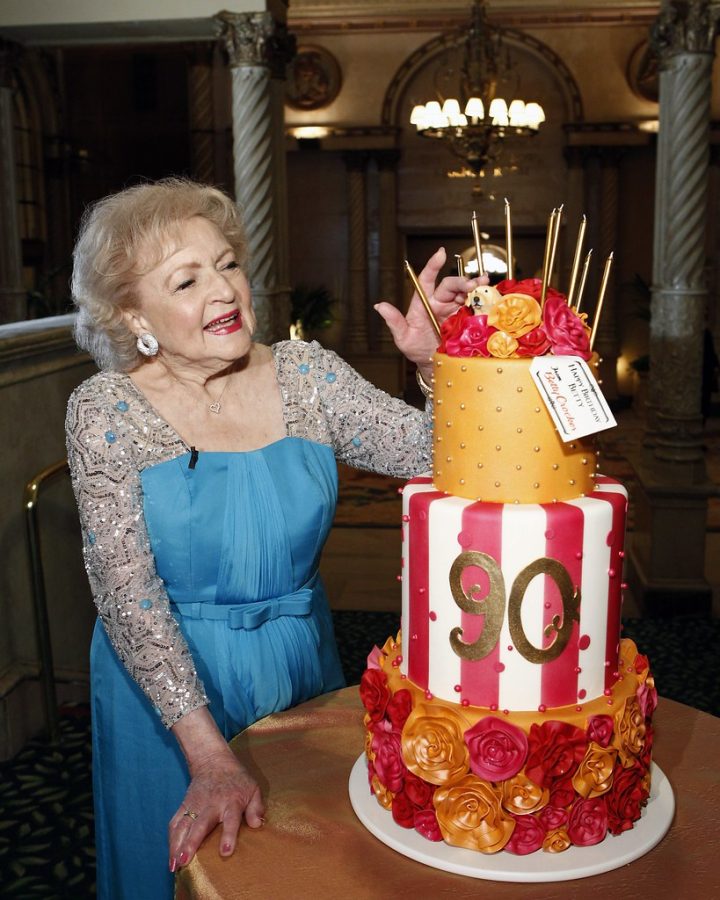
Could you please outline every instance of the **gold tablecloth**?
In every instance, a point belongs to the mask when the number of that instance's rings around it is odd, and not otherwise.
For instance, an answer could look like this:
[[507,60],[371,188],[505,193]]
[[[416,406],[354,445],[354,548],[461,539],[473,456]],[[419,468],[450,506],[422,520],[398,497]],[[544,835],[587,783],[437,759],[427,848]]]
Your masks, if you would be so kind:
[[547,900],[637,897],[654,899],[720,897],[720,839],[717,818],[720,807],[720,719],[661,697],[656,716],[655,760],[668,777],[676,797],[676,813],[670,832],[655,849],[631,864],[605,874],[579,880],[542,884],[487,882],[434,869],[398,854],[373,837],[355,817],[348,795],[348,776],[363,747],[362,711],[356,686],[319,698],[256,723],[232,741],[233,748],[257,776],[267,802],[267,824],[259,831],[242,827],[236,851],[229,860],[218,856],[219,829],[209,836],[194,861],[176,877],[177,900],[203,900],[337,898],[341,900],[377,900],[384,897],[473,898],[491,892],[494,900]]

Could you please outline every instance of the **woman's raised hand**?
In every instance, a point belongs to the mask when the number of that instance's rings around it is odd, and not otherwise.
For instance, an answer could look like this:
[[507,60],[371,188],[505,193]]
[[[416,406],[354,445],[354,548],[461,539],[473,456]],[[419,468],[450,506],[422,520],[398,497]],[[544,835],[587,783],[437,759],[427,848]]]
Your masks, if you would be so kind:
[[[399,350],[422,371],[429,375],[429,361],[439,342],[437,335],[419,296],[414,291],[406,316],[389,302],[380,302],[373,307],[385,321]],[[470,279],[458,275],[445,277],[437,284],[439,274],[446,262],[446,251],[441,247],[428,261],[417,277],[429,301],[437,320],[441,323],[464,303],[468,293],[481,284],[487,283],[487,277]]]

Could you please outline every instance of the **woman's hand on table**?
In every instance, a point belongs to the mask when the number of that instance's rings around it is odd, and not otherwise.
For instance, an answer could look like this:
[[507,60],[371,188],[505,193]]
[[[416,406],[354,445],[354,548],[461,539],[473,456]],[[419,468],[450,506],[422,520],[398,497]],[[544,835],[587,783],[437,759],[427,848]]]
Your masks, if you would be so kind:
[[[385,301],[376,304],[374,308],[385,321],[399,350],[412,362],[416,364],[426,380],[430,382],[431,370],[429,362],[439,343],[438,337],[418,294],[414,292],[406,315],[390,303]],[[470,279],[456,275],[447,276],[437,283],[438,276],[446,262],[446,251],[441,247],[428,261],[417,277],[440,324],[464,304],[468,293],[479,285],[488,283],[487,277]]]
[[243,818],[249,827],[257,828],[263,825],[265,808],[260,789],[255,780],[232,752],[206,707],[200,707],[183,716],[173,727],[173,732],[186,758],[191,779],[183,803],[170,821],[169,830],[169,866],[171,872],[189,863],[205,838],[217,825],[221,825],[220,856],[229,856],[233,853]]
[[[189,863],[205,838],[217,825],[221,824],[220,851],[221,856],[230,856],[234,851],[240,826],[244,817],[248,826],[255,828],[262,827],[265,809],[259,786],[229,749],[222,757],[210,756],[192,773],[192,779],[182,805],[171,821],[169,829],[170,863],[171,870]],[[197,818],[190,817],[187,812],[193,812]]]

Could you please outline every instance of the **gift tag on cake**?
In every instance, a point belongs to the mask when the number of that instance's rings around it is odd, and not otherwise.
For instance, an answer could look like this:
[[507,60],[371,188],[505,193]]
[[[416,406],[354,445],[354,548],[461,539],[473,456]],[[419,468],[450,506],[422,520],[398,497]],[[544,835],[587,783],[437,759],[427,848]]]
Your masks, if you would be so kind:
[[599,387],[587,364],[582,358],[573,356],[544,356],[535,358],[531,364],[530,371],[540,394],[557,428],[562,440],[566,442],[613,427],[617,424]]

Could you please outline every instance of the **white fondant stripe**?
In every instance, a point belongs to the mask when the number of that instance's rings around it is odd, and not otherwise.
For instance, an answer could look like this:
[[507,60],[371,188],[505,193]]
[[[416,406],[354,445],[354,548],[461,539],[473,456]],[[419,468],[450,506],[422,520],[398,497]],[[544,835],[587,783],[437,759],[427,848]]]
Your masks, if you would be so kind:
[[[508,601],[514,580],[524,567],[538,558],[546,555],[546,514],[540,505],[523,504],[518,506],[506,505],[503,510],[502,527],[502,569],[505,582],[505,591]],[[499,709],[524,710],[537,708],[541,702],[541,680],[542,666],[526,661],[516,649],[508,650],[513,643],[510,634],[507,608],[500,640],[500,661],[506,666],[500,677]],[[531,582],[525,594],[522,606],[522,623],[528,640],[537,647],[543,647],[544,577],[536,577]]]
[[434,696],[457,703],[459,695],[453,688],[461,682],[461,660],[452,650],[448,639],[452,629],[461,625],[461,610],[455,602],[450,588],[449,575],[453,562],[462,549],[456,538],[462,527],[462,510],[472,502],[451,495],[431,503],[430,510],[429,542],[431,550],[430,557],[430,609],[437,618],[430,621],[430,650],[428,688]]
[[586,696],[578,702],[585,703],[603,695],[605,671],[605,653],[608,607],[608,570],[610,563],[610,549],[605,540],[612,524],[612,507],[607,502],[587,497],[566,503],[581,508],[584,516],[584,528],[579,635],[589,635],[591,642],[588,648],[579,652],[578,664],[581,669],[578,679],[578,693],[584,689]]

